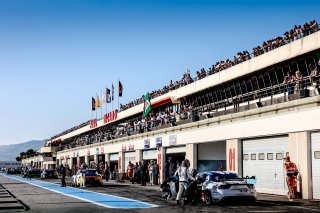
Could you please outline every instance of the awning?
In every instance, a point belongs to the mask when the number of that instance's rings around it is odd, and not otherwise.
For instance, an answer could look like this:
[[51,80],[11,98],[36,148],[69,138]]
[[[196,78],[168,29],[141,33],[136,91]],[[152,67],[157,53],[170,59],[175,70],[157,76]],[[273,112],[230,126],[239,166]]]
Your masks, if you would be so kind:
[[155,108],[168,103],[179,103],[181,102],[173,99],[175,98],[171,97],[167,97],[162,99],[161,99],[151,103],[152,108]]

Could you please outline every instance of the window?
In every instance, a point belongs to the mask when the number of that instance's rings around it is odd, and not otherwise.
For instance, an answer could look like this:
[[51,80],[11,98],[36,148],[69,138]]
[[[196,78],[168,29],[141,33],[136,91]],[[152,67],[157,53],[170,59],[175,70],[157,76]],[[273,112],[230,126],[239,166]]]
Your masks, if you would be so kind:
[[263,153],[259,153],[258,157],[259,155],[259,160],[265,160],[265,154]]
[[283,160],[283,153],[276,153],[276,160]]
[[251,160],[256,160],[256,154],[251,154]]
[[249,155],[248,154],[244,154],[243,156],[243,160],[249,160]]
[[273,158],[273,153],[268,153],[267,156],[267,160],[273,160],[274,156]]
[[320,159],[320,151],[315,151],[314,154],[314,158],[316,159]]

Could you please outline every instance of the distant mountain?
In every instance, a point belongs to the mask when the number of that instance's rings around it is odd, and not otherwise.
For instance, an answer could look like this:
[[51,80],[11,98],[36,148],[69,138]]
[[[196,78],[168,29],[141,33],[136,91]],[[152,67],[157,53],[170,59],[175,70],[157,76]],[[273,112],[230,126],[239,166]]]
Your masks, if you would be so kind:
[[15,161],[17,156],[20,156],[20,152],[24,152],[28,150],[29,149],[38,150],[45,145],[45,140],[33,140],[31,141],[30,141],[18,144],[6,145],[0,145],[0,161]]

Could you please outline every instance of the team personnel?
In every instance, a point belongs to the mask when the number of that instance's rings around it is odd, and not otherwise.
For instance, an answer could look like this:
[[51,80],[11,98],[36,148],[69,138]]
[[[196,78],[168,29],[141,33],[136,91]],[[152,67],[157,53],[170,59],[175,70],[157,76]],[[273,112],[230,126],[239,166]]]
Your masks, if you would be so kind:
[[188,168],[189,168],[190,164],[189,159],[188,161],[187,159],[182,162],[181,166],[179,166],[174,175],[174,176],[178,175],[179,179],[179,189],[176,200],[178,205],[180,204],[180,202],[182,194],[186,189],[188,185],[188,180],[194,180],[194,179],[191,175]]
[[293,201],[297,196],[297,180],[298,170],[296,164],[292,162],[291,161],[289,156],[286,156],[285,159],[284,169],[286,170],[286,179],[289,191],[289,201]]
[[108,182],[110,177],[110,169],[108,163],[109,162],[106,162],[105,171],[105,176],[106,182]]
[[66,167],[62,164],[61,163],[60,169],[61,177],[62,175],[61,182],[61,187],[66,187],[66,183],[65,179],[67,171]]
[[128,180],[132,181],[133,175],[133,170],[134,164],[130,163],[132,162],[130,160],[127,166],[127,180]]
[[143,164],[141,166],[141,186],[146,186],[146,184],[148,176],[148,166],[146,161],[143,161]]

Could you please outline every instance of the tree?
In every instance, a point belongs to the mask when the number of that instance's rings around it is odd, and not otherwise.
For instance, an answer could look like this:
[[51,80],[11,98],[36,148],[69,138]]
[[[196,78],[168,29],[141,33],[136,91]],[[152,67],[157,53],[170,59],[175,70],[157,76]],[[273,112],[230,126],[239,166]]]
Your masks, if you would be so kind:
[[26,151],[26,155],[30,156],[31,155],[35,154],[35,151],[33,149],[29,149]]
[[16,159],[16,161],[21,161],[21,157],[17,156]]
[[20,157],[22,158],[27,154],[25,152],[20,152]]

